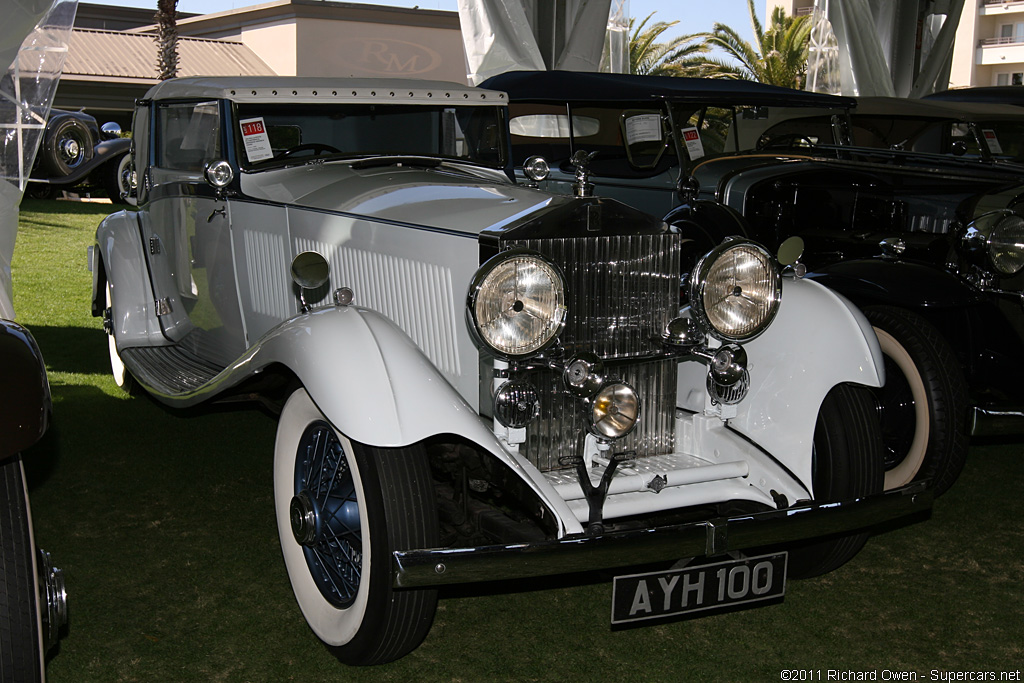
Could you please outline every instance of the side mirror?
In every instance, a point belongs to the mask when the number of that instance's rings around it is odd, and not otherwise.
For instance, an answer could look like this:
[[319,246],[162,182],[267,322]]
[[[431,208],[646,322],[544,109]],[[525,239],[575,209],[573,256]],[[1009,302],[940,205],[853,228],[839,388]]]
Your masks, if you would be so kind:
[[777,257],[780,264],[784,266],[790,266],[796,264],[802,256],[805,247],[803,239],[798,236],[792,236],[783,241],[778,250]]
[[313,251],[306,251],[297,255],[292,262],[290,271],[292,280],[299,288],[299,295],[303,313],[310,311],[310,306],[306,300],[306,292],[323,287],[329,281],[329,264],[323,255]]

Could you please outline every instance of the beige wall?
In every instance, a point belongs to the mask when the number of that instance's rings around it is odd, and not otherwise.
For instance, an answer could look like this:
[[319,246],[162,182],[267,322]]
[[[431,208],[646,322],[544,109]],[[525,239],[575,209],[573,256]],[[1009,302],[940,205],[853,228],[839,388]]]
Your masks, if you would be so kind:
[[284,20],[267,24],[243,27],[237,38],[257,55],[280,76],[298,76],[298,61],[297,32],[294,20]]
[[396,77],[452,81],[466,84],[466,61],[460,32],[441,28],[403,26],[394,24],[331,22],[299,19],[297,59],[299,74],[307,76],[373,77]]
[[458,18],[455,12],[410,9],[341,2],[302,0],[273,0],[265,4],[215,14],[198,16],[179,22],[179,34],[210,38],[230,38],[241,41],[280,75],[355,77],[399,77],[467,83],[467,65]]

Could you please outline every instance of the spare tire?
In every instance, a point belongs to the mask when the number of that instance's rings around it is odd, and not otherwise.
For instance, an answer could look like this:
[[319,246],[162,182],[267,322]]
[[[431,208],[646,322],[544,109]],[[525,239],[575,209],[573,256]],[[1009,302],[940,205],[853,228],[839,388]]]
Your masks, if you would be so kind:
[[68,115],[55,120],[51,120],[47,127],[42,152],[42,164],[51,176],[61,177],[69,175],[80,166],[92,159],[94,152],[94,142],[87,125],[75,118]]

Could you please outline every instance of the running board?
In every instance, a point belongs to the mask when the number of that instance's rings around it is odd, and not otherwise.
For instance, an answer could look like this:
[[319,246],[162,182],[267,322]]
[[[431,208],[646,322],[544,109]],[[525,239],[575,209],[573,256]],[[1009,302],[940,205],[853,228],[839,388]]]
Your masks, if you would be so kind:
[[194,354],[178,345],[170,346],[134,347],[121,350],[119,355],[134,376],[145,386],[154,389],[157,393],[174,396],[191,393],[209,382],[224,369]]

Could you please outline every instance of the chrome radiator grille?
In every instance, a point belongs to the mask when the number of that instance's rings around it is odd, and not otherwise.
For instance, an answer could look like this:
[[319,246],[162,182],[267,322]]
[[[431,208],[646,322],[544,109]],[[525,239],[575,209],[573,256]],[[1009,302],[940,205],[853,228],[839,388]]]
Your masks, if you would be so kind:
[[679,299],[680,257],[680,235],[658,234],[520,240],[503,243],[509,247],[521,246],[545,255],[562,269],[567,281],[567,303],[569,319],[561,340],[567,352],[588,351],[606,359],[636,357],[650,354],[650,339],[660,335],[666,323],[677,315]]
[[[614,452],[635,451],[639,458],[674,451],[674,418],[676,398],[676,360],[649,360],[654,348],[651,340],[659,336],[667,322],[679,313],[680,236],[669,234],[653,235],[599,236],[580,238],[530,239],[503,243],[503,247],[522,246],[545,255],[562,269],[567,281],[567,303],[569,319],[561,339],[567,358],[578,352],[591,352],[608,361],[617,360],[608,369],[607,376],[627,382],[637,390],[641,401],[641,419],[634,431],[613,446]],[[533,371],[528,377],[541,394],[542,413],[527,429],[527,440],[523,447],[524,454],[542,470],[559,469],[561,457],[576,454],[578,437],[588,428],[579,400],[565,393],[560,377],[549,371]]]

